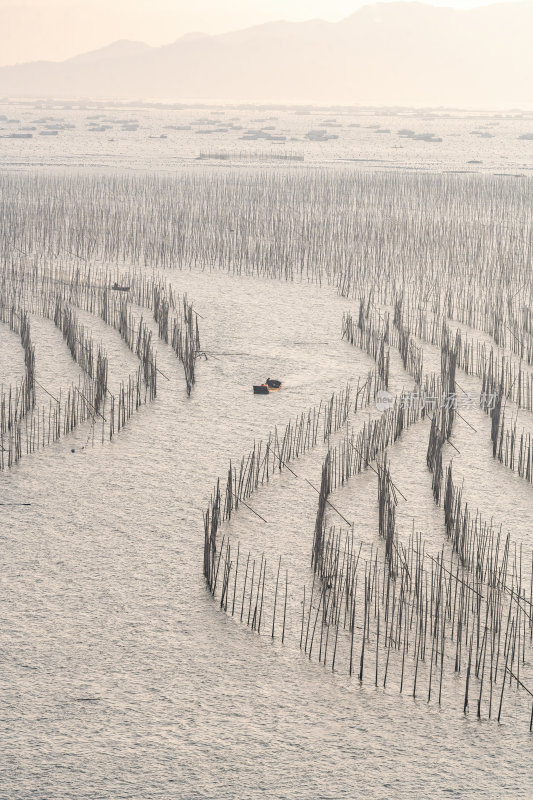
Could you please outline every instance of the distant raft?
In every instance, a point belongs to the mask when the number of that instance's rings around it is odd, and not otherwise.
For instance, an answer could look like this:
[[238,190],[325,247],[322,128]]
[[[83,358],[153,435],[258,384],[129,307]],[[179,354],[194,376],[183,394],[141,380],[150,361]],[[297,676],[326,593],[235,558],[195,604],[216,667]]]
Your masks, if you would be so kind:
[[254,394],[269,394],[270,392],[279,391],[282,385],[280,381],[268,378],[264,384],[258,385],[253,385],[253,390]]

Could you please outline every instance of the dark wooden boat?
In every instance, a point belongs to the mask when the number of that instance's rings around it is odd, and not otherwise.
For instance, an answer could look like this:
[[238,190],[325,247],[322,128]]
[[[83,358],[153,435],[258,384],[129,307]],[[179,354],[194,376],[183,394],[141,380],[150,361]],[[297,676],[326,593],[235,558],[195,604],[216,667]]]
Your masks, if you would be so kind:
[[254,385],[253,388],[254,394],[269,394],[270,392],[277,391],[281,388],[281,383],[280,381],[268,378],[264,384],[258,385]]
[[112,286],[111,288],[116,291],[129,291],[131,287],[127,286],[123,286],[117,285],[119,284],[115,282]]

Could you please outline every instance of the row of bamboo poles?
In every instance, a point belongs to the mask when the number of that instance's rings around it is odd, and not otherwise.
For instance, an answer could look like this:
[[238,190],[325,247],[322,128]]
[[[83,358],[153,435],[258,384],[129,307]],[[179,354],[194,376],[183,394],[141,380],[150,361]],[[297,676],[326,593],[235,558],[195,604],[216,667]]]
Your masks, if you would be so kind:
[[4,298],[0,298],[0,321],[8,325],[10,330],[19,335],[24,352],[25,373],[19,384],[14,389],[10,386],[6,393],[3,389],[0,403],[6,410],[6,415],[2,415],[0,426],[4,431],[14,425],[35,407],[35,351],[31,338],[30,320],[25,310],[12,304],[4,303]]
[[[250,508],[247,502],[254,491],[268,482],[274,474],[292,470],[291,463],[317,446],[320,441],[325,442],[346,423],[352,406],[350,385],[334,395],[328,401],[303,413],[279,432],[276,427],[265,443],[254,443],[254,447],[247,457],[242,459],[238,468],[230,463],[225,488],[221,488],[219,479],[204,514],[204,576],[210,590],[214,592],[217,581],[218,565],[221,551],[218,539],[219,529],[226,520],[230,520],[233,513],[238,510],[240,504]],[[370,372],[365,383],[357,388],[354,404],[354,410],[368,405],[375,389],[376,374]]]
[[492,453],[493,457],[527,481],[533,484],[533,433],[526,431],[518,432],[517,427],[517,420],[513,419],[510,423],[506,422],[504,399],[501,389],[495,398],[493,406],[487,410],[491,419],[491,431]]
[[[493,453],[515,464],[516,435],[504,428],[503,397],[531,410],[532,326],[530,182],[484,176],[370,175],[339,171],[334,173],[189,175],[179,178],[0,176],[0,262],[17,308],[37,293],[44,259],[56,264],[53,292],[72,305],[94,304],[98,313],[117,320],[119,333],[143,361],[137,386],[129,393],[135,402],[157,373],[148,336],[135,330],[126,301],[111,300],[111,283],[92,285],[91,263],[100,262],[173,268],[224,269],[234,274],[332,284],[341,295],[365,300],[357,320],[343,323],[346,334],[376,359],[377,370],[367,404],[378,386],[388,386],[390,345],[398,348],[405,368],[419,386],[430,386],[448,396],[455,391],[456,366],[481,378],[483,391],[497,394],[493,420]],[[394,526],[394,487],[384,452],[410,424],[424,418],[423,411],[396,407],[365,428],[361,440],[348,433],[337,446],[327,449],[319,542],[312,561],[321,565],[310,593],[303,593],[299,647],[333,669],[342,662],[349,673],[411,690],[416,697],[424,677],[429,701],[437,680],[439,703],[444,692],[443,675],[464,676],[464,711],[475,696],[478,713],[501,716],[505,685],[525,690],[526,651],[531,641],[531,583],[527,602],[522,559],[477,513],[473,516],[447,468],[443,504],[451,560],[429,556],[419,536],[402,545]],[[315,416],[307,416],[282,436],[273,435],[264,449],[259,445],[237,469],[230,466],[225,491],[218,487],[205,517],[204,571],[211,592],[221,591],[220,605],[259,632],[281,630],[282,642],[295,625],[286,612],[291,609],[288,572],[278,561],[275,583],[264,558],[243,560],[229,541],[218,542],[219,527],[274,470],[282,469],[319,439]],[[379,532],[385,544],[363,559],[352,531],[325,530],[331,492],[374,460],[378,469]],[[433,415],[427,457],[437,504],[442,500],[442,448],[453,430],[453,407]],[[199,352],[197,320],[194,329],[186,322],[174,346],[183,356],[188,392],[195,381],[188,362]],[[423,353],[414,336],[441,347],[441,376],[423,376]],[[450,334],[449,319],[487,333],[504,353],[476,344],[460,331]],[[172,337],[169,297],[152,299],[161,339]],[[79,280],[70,280],[73,258],[83,263]],[[330,436],[337,423],[327,423],[324,408],[321,423]],[[123,421],[131,399],[123,400],[117,417]],[[38,441],[43,429],[37,416]]]
[[[524,582],[522,552],[514,560],[510,571],[511,542],[462,502],[462,489],[454,486],[451,463],[447,469],[444,494],[445,529],[451,548],[449,564],[445,563],[444,546],[436,558],[427,553],[421,536],[410,536],[407,548],[399,541],[395,523],[396,491],[386,459],[386,451],[405,428],[423,418],[423,407],[409,408],[407,414],[398,403],[362,428],[358,436],[346,434],[337,447],[328,449],[323,465],[311,559],[315,577],[309,598],[303,590],[299,646],[311,659],[313,650],[319,662],[338,670],[341,652],[349,675],[356,674],[362,682],[367,673],[375,685],[395,684],[401,693],[408,687],[413,696],[437,697],[440,705],[445,693],[445,678],[451,676],[456,689],[458,676],[463,675],[462,709],[465,713],[474,708],[477,717],[502,719],[504,695],[507,685],[529,697],[533,696],[525,682],[532,639],[533,553],[528,587]],[[242,586],[239,582],[239,546],[235,565],[231,556],[232,543],[224,538],[217,554],[211,591],[216,594],[217,578],[221,574],[220,607],[260,633],[262,628],[274,638],[276,627],[276,610],[282,606],[281,641],[285,644],[287,627],[294,632],[296,625],[287,622],[288,570],[280,593],[281,558],[269,586],[265,556],[258,563],[248,553]],[[337,513],[329,497],[354,474],[370,466],[377,463],[379,520],[378,533],[385,546],[363,561],[354,541],[354,532],[326,528],[328,508]],[[455,413],[453,404],[442,403],[432,414],[427,460],[433,476],[434,498],[440,504],[442,476],[442,448],[451,435]],[[456,392],[455,372],[463,349],[462,337],[443,325],[440,330],[441,374],[425,376],[425,384],[447,396]],[[382,385],[383,375],[379,369],[379,346],[370,351],[378,363],[376,387]],[[397,320],[400,348],[410,329]],[[533,723],[533,705],[528,719],[530,731]],[[357,603],[358,585],[361,597]]]
[[[440,705],[445,692],[445,679],[450,678],[457,702],[466,714],[470,709],[479,717],[501,720],[506,686],[512,687],[531,703],[532,693],[526,684],[533,632],[531,617],[526,594],[532,591],[531,569],[525,580],[521,572],[525,565],[521,553],[515,553],[511,565],[508,539],[502,546],[499,538],[482,539],[485,562],[491,569],[475,575],[451,554],[447,560],[444,548],[434,557],[426,551],[421,534],[410,536],[407,546],[395,542],[393,547],[378,548],[363,561],[352,530],[345,532],[331,528],[325,538],[324,553],[318,576],[313,585],[308,608],[303,601],[300,646],[311,657],[315,633],[320,633],[317,658],[326,665],[330,641],[330,666],[339,669],[338,648],[339,632],[345,635],[344,668],[362,682],[368,671],[372,684],[384,687],[392,683],[399,689],[430,700],[436,696]],[[462,674],[464,683],[462,691],[457,681]],[[533,717],[527,715],[530,731]]]
[[[443,401],[437,405],[437,414],[433,417],[427,456],[428,465],[433,473],[433,491],[436,502],[440,500],[442,477],[442,446],[450,437],[456,405],[456,393],[455,372],[458,365],[469,374],[481,377],[480,405],[491,418],[491,436],[493,457],[529,482],[533,482],[533,437],[531,433],[517,430],[517,419],[513,420],[510,426],[506,423],[504,402],[511,401],[519,408],[531,409],[533,375],[523,368],[522,363],[517,366],[505,351],[496,353],[493,348],[488,349],[485,343],[469,341],[459,328],[454,335],[444,320],[438,326],[435,320],[429,331],[424,325],[417,330],[425,336],[429,336],[430,344],[438,344],[441,349],[441,378],[439,386]],[[362,313],[364,304],[362,300],[360,304],[359,324],[355,326],[349,314],[343,317],[343,334],[352,342],[365,349],[364,345],[353,337],[353,329],[361,330],[362,324],[366,318]],[[422,359],[414,364],[403,358],[404,365],[418,383],[422,373],[418,371],[418,365],[423,363]],[[390,341],[388,316],[381,317],[381,342]],[[394,318],[395,325],[402,322],[401,303],[396,304]],[[400,328],[400,341],[395,344],[400,347],[402,329],[407,337],[411,336],[407,326]]]
[[[102,440],[113,437],[142,405],[155,399],[157,395],[157,363],[150,330],[142,318],[136,321],[126,295],[113,292],[110,276],[102,283],[100,274],[85,273],[79,268],[66,280],[60,280],[48,271],[34,269],[28,281],[25,274],[12,275],[13,280],[2,279],[3,293],[0,297],[0,319],[20,334],[25,354],[26,374],[16,386],[2,391],[0,398],[0,428],[7,438],[2,444],[1,469],[10,467],[18,462],[24,453],[29,454],[71,432],[77,425],[92,419],[94,428],[98,416],[102,421]],[[50,319],[61,330],[72,357],[89,379],[69,387],[45,407],[35,410],[35,354],[31,342],[29,318],[31,313]],[[186,297],[181,298],[172,293],[172,288],[153,279],[139,281],[135,296],[142,304],[154,309],[154,318],[159,324],[160,337],[165,339],[165,306],[177,309],[173,322],[172,344],[184,366],[188,394],[195,382],[194,366],[200,350],[200,342],[197,317]],[[141,364],[138,370],[121,382],[115,395],[108,391],[108,358],[101,345],[96,345],[88,331],[77,319],[74,306],[98,316],[117,331],[131,351],[137,355]],[[27,413],[34,413],[27,426],[20,426]]]
[[[434,280],[430,299],[426,298],[423,305],[414,306],[415,298],[420,299],[418,294],[413,297],[403,289],[388,294],[393,306],[397,341],[393,341],[389,332],[384,331],[385,341],[398,347],[407,370],[414,376],[416,381],[420,381],[423,364],[422,351],[413,340],[414,335],[434,344],[440,344],[439,340],[442,322],[448,312],[452,318],[474,322],[473,318],[459,313],[447,294],[436,303],[434,299],[440,292],[438,284]],[[172,329],[166,308],[180,309],[179,299],[165,282],[153,277],[148,278],[142,274],[129,280],[126,272],[121,277],[130,287],[130,296],[154,309],[154,315],[160,327],[160,337],[167,341]],[[99,272],[89,267],[73,269],[71,265],[67,272],[58,269],[54,278],[48,280],[57,282],[69,292],[71,302],[81,303],[81,298],[73,299],[73,293],[102,292],[102,285],[112,286],[112,275],[117,276],[117,272]],[[531,409],[533,401],[533,375],[525,370],[521,364],[517,367],[503,354],[497,357],[507,369],[518,373],[509,375],[508,384],[512,387],[513,397],[519,405]],[[198,322],[195,318],[195,331],[185,331],[186,325],[180,325],[182,346],[177,345],[181,336],[175,336],[176,351],[187,356],[183,358],[186,375],[186,384],[189,392],[193,384],[194,363],[201,353],[198,340]],[[463,347],[458,356],[458,364],[469,373],[482,375],[485,358],[495,357],[493,351],[486,353],[486,345],[477,344],[478,353],[474,352],[474,343],[464,339]],[[373,345],[370,341],[362,348],[368,351],[380,349],[379,353],[375,352],[384,376],[388,368],[386,361],[386,348],[378,335],[379,327],[367,321],[364,332],[360,331],[359,335],[375,340]],[[26,266],[25,285],[35,286],[40,277],[42,287],[44,269],[38,265],[31,267]],[[359,302],[365,305],[364,313],[368,319],[370,303],[375,305],[376,290],[365,287],[365,298]],[[527,318],[525,307],[521,306],[515,310],[519,316]],[[479,327],[494,333],[487,320]],[[438,310],[428,319],[426,310],[430,307]],[[484,309],[485,317],[489,312],[489,306],[485,303]],[[501,345],[501,337],[496,334],[496,342]],[[361,326],[361,308],[358,322]],[[513,310],[517,304],[509,303]],[[170,289],[170,298],[165,298]]]
[[[395,490],[385,459],[378,471],[379,534],[386,542],[362,558],[362,542],[357,546],[354,530],[328,528],[318,549],[316,535],[313,545],[314,580],[309,594],[303,586],[299,623],[293,616],[296,607],[290,600],[295,588],[289,586],[289,572],[278,559],[270,573],[265,558],[244,557],[225,536],[213,562],[212,593],[219,599],[221,609],[256,631],[292,644],[334,671],[342,670],[376,686],[390,687],[441,704],[449,695],[465,713],[474,712],[478,718],[502,720],[505,691],[531,698],[527,682],[533,627],[530,611],[533,591],[533,553],[529,563],[493,526],[482,522],[478,512],[471,518],[448,471],[444,514],[452,550],[447,558],[444,545],[435,558],[427,552],[421,534],[410,536],[406,546],[398,540],[394,522]],[[332,455],[329,449],[322,469],[328,488],[332,485]],[[324,507],[325,489],[319,499],[317,519]],[[530,730],[533,717],[527,714]],[[457,684],[462,675],[463,689]]]
[[[212,173],[184,172],[179,177],[3,175],[1,190],[0,219],[3,241],[0,260],[8,262],[13,255],[38,251],[50,259],[64,253],[83,262],[147,264],[160,269],[222,268],[234,273],[333,283],[348,296],[358,296],[362,288],[373,285],[385,304],[399,285],[406,287],[423,300],[432,289],[431,302],[467,313],[474,324],[488,301],[505,317],[512,297],[510,282],[518,288],[528,274],[531,254],[530,180],[477,175],[369,173],[352,169],[329,171],[311,169],[303,171],[290,170]],[[458,286],[464,282],[464,266],[468,264],[468,301]],[[500,285],[501,304],[493,299]]]
[[358,318],[354,318],[350,312],[344,312],[342,322],[342,339],[346,338],[349,343],[365,351],[375,359],[378,367],[378,373],[382,379],[384,388],[388,388],[390,365],[390,346],[396,347],[401,357],[404,368],[414,379],[416,384],[420,386],[423,380],[423,348],[415,342],[408,325],[404,325],[400,313],[400,306],[396,303],[392,324],[388,310],[382,314],[373,304],[369,296],[360,300]]
[[[291,643],[333,670],[342,670],[376,686],[390,687],[441,704],[450,693],[464,713],[473,712],[479,718],[502,720],[505,690],[531,698],[532,694],[527,684],[533,629],[530,611],[533,589],[533,554],[529,562],[489,524],[481,522],[478,512],[472,520],[458,496],[451,497],[451,467],[448,473],[445,507],[446,527],[453,549],[447,560],[444,545],[435,558],[426,550],[421,534],[410,536],[406,547],[398,541],[394,524],[394,485],[386,463],[381,463],[378,476],[379,531],[386,545],[362,559],[362,543],[357,548],[353,527],[348,532],[332,528],[324,535],[320,558],[316,558],[315,539],[313,557],[315,578],[309,595],[303,587],[300,624],[286,616],[290,594],[288,568],[281,572],[281,558],[267,580],[267,559],[241,558],[239,545],[235,562],[232,558],[232,544],[224,539],[217,558],[213,594],[217,591],[218,576],[221,608],[255,631],[286,642],[288,629]],[[327,453],[323,473],[331,472],[331,451]],[[527,717],[531,731],[533,713]],[[462,675],[463,689],[457,684]]]
[[[501,386],[504,395],[519,407],[533,412],[533,373],[522,360],[518,361],[500,345],[494,347],[468,337],[466,333],[457,328],[455,333],[457,366],[464,370],[467,374],[479,377],[482,382],[482,395],[487,405],[491,398],[495,397]],[[418,308],[418,313],[409,317],[413,335],[432,345],[441,346],[443,331],[450,327],[445,318],[429,317]]]
[[140,354],[140,350],[148,350],[142,356],[147,386],[151,382],[150,373],[154,372],[145,322],[141,321],[143,349],[139,344],[134,345],[139,334],[132,319],[131,303],[150,309],[158,326],[158,336],[167,344],[171,344],[183,366],[187,390],[189,396],[195,383],[195,368],[197,360],[202,356],[206,357],[201,348],[198,316],[186,295],[180,296],[173,289],[170,283],[154,275],[115,271],[70,265],[66,270],[35,266],[31,269],[26,266],[22,271],[10,275],[11,292],[16,287],[32,297],[45,298],[60,298],[64,302],[100,317],[119,331],[130,348]]
[[[97,346],[86,328],[80,324],[73,308],[65,298],[65,292],[49,285],[48,289],[30,297],[24,296],[27,308],[15,306],[14,299],[24,297],[21,293],[13,292],[12,285],[0,298],[0,318],[20,334],[25,353],[26,374],[20,385],[2,392],[0,399],[0,470],[10,468],[19,462],[23,455],[28,455],[55,442],[89,420],[93,422],[90,437],[94,443],[96,426],[101,424],[101,440],[112,439],[142,405],[155,399],[157,392],[157,366],[151,340],[151,332],[141,318],[137,324],[125,299],[112,298],[104,290],[99,308],[101,319],[118,331],[132,352],[136,354],[140,362],[139,368],[120,383],[115,395],[108,390],[108,358],[101,345]],[[35,356],[30,335],[30,313],[38,314],[53,321],[62,333],[73,360],[83,372],[78,381],[55,396],[45,390],[49,397],[48,403],[37,409],[35,405]]]
[[154,277],[142,274],[139,278],[135,277],[130,282],[130,293],[139,305],[147,306],[153,310],[154,319],[158,324],[159,336],[166,344],[170,343],[183,366],[186,384],[187,393],[189,397],[196,382],[195,372],[196,362],[203,353],[201,349],[198,316],[194,310],[193,303],[189,301],[186,294],[181,297],[175,293],[170,284]]
[[[123,265],[170,269],[223,269],[233,273],[332,284],[345,296],[358,298],[370,294],[375,305],[391,308],[401,299],[406,318],[422,313],[452,319],[493,336],[496,343],[530,364],[533,353],[531,327],[531,222],[528,179],[519,183],[509,177],[371,174],[340,170],[327,174],[310,169],[301,174],[290,172],[213,175],[183,174],[177,179],[155,177],[108,177],[2,176],[3,199],[0,203],[0,261],[7,273],[26,268],[26,287],[45,262],[57,264],[58,279],[68,285],[73,261],[89,274],[96,263],[116,264],[115,276]],[[410,347],[400,345],[404,360]]]

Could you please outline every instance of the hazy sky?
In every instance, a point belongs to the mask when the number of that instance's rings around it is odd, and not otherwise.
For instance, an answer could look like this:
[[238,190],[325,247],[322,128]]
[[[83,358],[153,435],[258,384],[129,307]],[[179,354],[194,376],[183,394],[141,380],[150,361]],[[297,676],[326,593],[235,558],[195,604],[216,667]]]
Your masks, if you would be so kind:
[[[215,34],[272,20],[283,19],[296,21],[318,17],[335,22],[351,14],[360,6],[365,4],[364,0],[0,0],[0,65],[10,64],[33,60],[63,60],[79,53],[100,47],[118,39],[129,39],[145,41],[152,45],[160,45],[172,42],[187,32],[198,31]],[[467,8],[483,4],[486,0],[433,0],[435,4]]]

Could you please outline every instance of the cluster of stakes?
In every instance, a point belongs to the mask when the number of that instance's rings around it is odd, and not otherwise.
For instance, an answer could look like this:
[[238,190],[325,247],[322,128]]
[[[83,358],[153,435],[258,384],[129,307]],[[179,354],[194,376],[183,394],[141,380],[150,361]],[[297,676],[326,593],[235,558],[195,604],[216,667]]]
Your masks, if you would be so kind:
[[[186,296],[178,297],[167,283],[153,276],[114,273],[79,267],[64,269],[18,263],[3,272],[0,284],[0,320],[20,336],[24,350],[25,374],[15,385],[2,389],[0,400],[0,469],[10,468],[23,457],[53,444],[86,421],[91,425],[89,436],[94,444],[97,429],[102,442],[112,439],[142,406],[156,400],[159,369],[150,326],[142,317],[142,308],[152,311],[162,341],[169,345],[169,327],[172,339],[171,344],[183,366],[187,394],[190,395],[195,382],[195,364],[201,353],[198,318]],[[78,380],[54,394],[41,384],[37,384],[47,398],[39,407],[36,402],[35,351],[31,339],[31,316],[39,316],[52,322],[61,332],[73,360],[81,370]],[[100,319],[117,333],[140,364],[135,371],[119,381],[115,390],[111,393],[108,356],[102,344],[95,341],[88,327],[80,323],[77,311],[86,312]]]
[[[21,339],[25,370],[14,386],[2,387],[0,399],[0,468],[7,469],[87,422],[93,438],[112,439],[139,408],[157,400],[159,370],[154,339],[172,348],[183,367],[185,391],[194,399],[197,362],[202,355],[198,316],[186,295],[177,296],[163,270],[226,271],[230,276],[311,283],[337,294],[344,310],[338,344],[349,361],[357,347],[376,363],[366,376],[273,432],[218,481],[204,514],[203,570],[207,588],[224,612],[253,631],[294,647],[308,658],[372,684],[447,705],[454,704],[482,719],[505,719],[507,711],[524,707],[532,730],[533,557],[493,520],[499,509],[476,508],[458,474],[457,426],[466,422],[451,398],[465,393],[461,382],[474,386],[488,433],[477,437],[480,451],[524,481],[523,492],[533,480],[533,314],[531,180],[497,176],[304,169],[279,163],[275,169],[210,170],[200,165],[176,178],[155,176],[63,176],[11,174],[0,175],[0,321]],[[243,548],[232,527],[244,507],[258,525],[269,524],[253,507],[253,494],[288,479],[301,481],[317,498],[314,530],[308,531],[307,578],[294,578],[281,556]],[[400,523],[401,480],[391,459],[398,445],[417,431],[423,431],[430,506],[441,520],[442,540],[437,548],[414,529],[406,535]],[[78,381],[53,394],[40,384],[31,323],[38,315],[58,328],[79,371]],[[377,479],[375,542],[340,511],[334,495],[374,472]],[[129,376],[114,377],[108,352],[93,336],[87,314],[117,332],[138,365]],[[387,409],[375,411],[375,398],[400,380],[436,403],[404,405],[396,395]],[[317,483],[296,473],[296,462],[318,458]],[[224,153],[203,153],[202,159],[224,159]]]
[[[333,428],[329,435],[345,431],[334,445],[329,442],[322,468],[311,557],[313,576],[311,587],[292,586],[287,566],[282,574],[281,556],[269,571],[264,553],[259,562],[250,550],[245,557],[224,532],[223,524],[244,499],[252,512],[250,496],[264,481],[249,479],[262,448],[242,462],[239,477],[231,466],[225,490],[218,484],[204,518],[204,572],[209,589],[224,611],[256,631],[295,645],[321,663],[384,687],[389,686],[442,704],[446,698],[456,699],[460,679],[462,712],[474,711],[478,718],[502,720],[506,686],[531,700],[531,645],[533,641],[533,550],[527,558],[502,530],[469,506],[462,487],[455,484],[451,460],[443,474],[443,448],[450,443],[456,413],[453,404],[403,406],[399,403],[355,429],[346,424],[388,383],[389,348],[396,346],[405,369],[421,389],[434,396],[455,395],[457,368],[480,378],[480,397],[486,392],[497,358],[502,367],[492,419],[493,437],[498,434],[497,458],[502,434],[496,421],[507,368],[504,356],[483,346],[474,347],[459,328],[454,333],[444,318],[438,325],[419,324],[418,332],[431,331],[426,341],[440,347],[441,374],[422,375],[422,346],[415,341],[400,301],[391,317],[386,310],[370,314],[368,297],[361,300],[357,319],[346,313],[342,321],[342,337],[372,355],[377,366],[338,429]],[[427,462],[435,504],[443,509],[445,538],[439,553],[432,555],[421,533],[412,533],[405,544],[396,530],[397,488],[387,461],[387,451],[412,426],[426,418],[430,418]],[[352,525],[338,527],[327,522],[332,514],[349,523],[332,502],[332,493],[366,468],[377,472],[378,542],[366,553]],[[290,469],[286,458],[278,455],[278,470]],[[530,731],[533,727],[533,703],[527,716]]]

